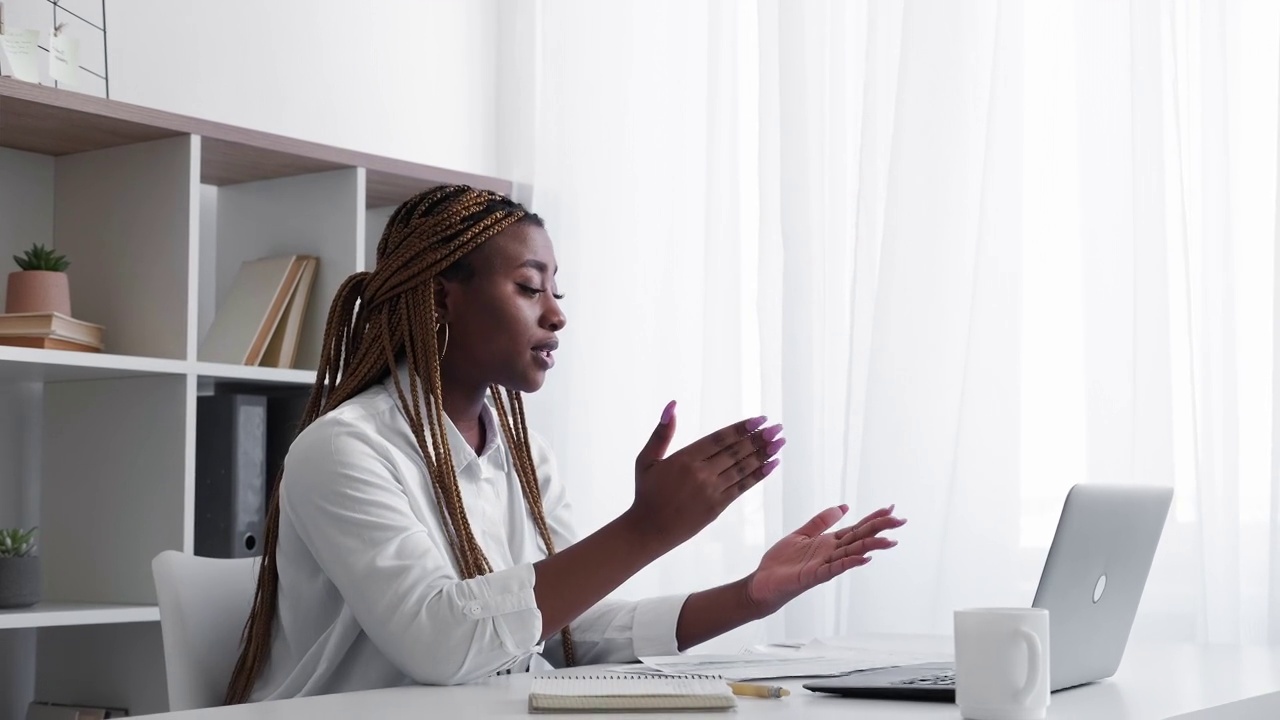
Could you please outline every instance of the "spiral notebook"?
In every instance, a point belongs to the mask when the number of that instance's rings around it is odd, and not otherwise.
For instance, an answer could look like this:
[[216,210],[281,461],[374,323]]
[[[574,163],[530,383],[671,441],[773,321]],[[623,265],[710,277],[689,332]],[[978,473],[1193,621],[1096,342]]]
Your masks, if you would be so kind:
[[726,681],[708,678],[632,675],[538,675],[533,678],[528,701],[529,712],[590,712],[613,711],[617,712],[730,710],[736,707],[736,699]]

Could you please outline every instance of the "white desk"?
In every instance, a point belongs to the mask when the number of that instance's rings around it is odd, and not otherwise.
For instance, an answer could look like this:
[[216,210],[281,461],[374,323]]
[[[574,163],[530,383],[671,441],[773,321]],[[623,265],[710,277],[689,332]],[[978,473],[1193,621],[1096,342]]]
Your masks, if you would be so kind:
[[[1253,696],[1280,691],[1280,647],[1254,647],[1133,644],[1114,679],[1052,694],[1049,718],[1116,720],[1157,720]],[[474,684],[450,687],[409,687],[156,715],[165,720],[320,720],[358,718],[429,720],[436,718],[532,718],[526,711],[530,675],[522,674],[488,679]],[[739,697],[738,713],[673,714],[669,717],[687,720],[750,716],[754,718],[800,717],[814,720],[864,718],[960,718],[958,710],[953,704],[851,699],[813,693],[802,688],[802,679],[779,682],[792,690],[792,696],[778,700]],[[576,715],[558,717],[621,717],[617,715]],[[630,717],[664,717],[656,713]]]

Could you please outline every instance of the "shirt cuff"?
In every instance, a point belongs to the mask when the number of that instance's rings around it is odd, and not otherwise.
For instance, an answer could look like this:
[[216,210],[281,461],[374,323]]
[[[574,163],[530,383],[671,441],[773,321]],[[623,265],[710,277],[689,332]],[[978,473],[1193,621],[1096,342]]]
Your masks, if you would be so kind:
[[633,645],[636,658],[655,656],[669,656],[679,654],[678,642],[676,636],[676,628],[680,613],[687,598],[688,594],[682,594],[638,600],[636,605],[633,626]]
[[459,596],[464,616],[476,621],[492,620],[500,640],[506,651],[517,655],[541,650],[542,617],[534,595],[535,573],[532,563],[524,563],[464,581]]

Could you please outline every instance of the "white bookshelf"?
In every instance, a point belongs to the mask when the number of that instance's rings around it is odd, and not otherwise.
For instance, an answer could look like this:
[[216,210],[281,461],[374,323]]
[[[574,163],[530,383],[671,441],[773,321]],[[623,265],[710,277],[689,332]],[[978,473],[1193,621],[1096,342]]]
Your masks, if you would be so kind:
[[[15,255],[36,242],[52,246],[71,260],[72,315],[105,326],[105,352],[85,353],[0,346],[0,527],[39,525],[44,600],[32,608],[0,611],[0,720],[19,720],[31,699],[125,707],[136,715],[168,709],[151,560],[163,550],[193,551],[197,398],[225,387],[303,392],[313,384],[327,311],[335,289],[350,273],[371,267],[381,230],[394,207],[423,188],[458,181],[511,193],[510,182],[294,140],[0,78],[0,264],[0,298]],[[296,368],[263,368],[207,362],[200,358],[200,338],[243,261],[285,252],[315,255],[321,259],[303,326]]]

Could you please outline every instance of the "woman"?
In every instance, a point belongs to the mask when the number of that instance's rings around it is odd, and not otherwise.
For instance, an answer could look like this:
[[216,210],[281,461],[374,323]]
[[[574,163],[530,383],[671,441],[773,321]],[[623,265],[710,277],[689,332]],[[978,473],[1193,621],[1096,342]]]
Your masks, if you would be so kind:
[[754,573],[738,581],[698,593],[628,602],[604,597],[648,564],[693,536],[777,466],[781,428],[758,416],[719,430],[668,456],[675,427],[674,403],[669,404],[636,461],[634,503],[622,515],[581,540],[572,531],[569,503],[545,443],[528,431],[520,393],[538,391],[557,351],[556,333],[566,324],[555,282],[556,259],[540,218],[499,194],[463,186],[433,188],[405,202],[391,217],[379,243],[375,270],[354,274],[340,287],[330,309],[317,380],[271,506],[257,590],[226,700],[227,704],[419,683],[461,683],[546,661],[558,665],[628,661],[645,654],[673,654],[775,611],[800,593],[870,559],[866,553],[897,544],[879,534],[904,522],[882,508],[852,527],[826,534],[848,508],[829,508],[769,550]]

